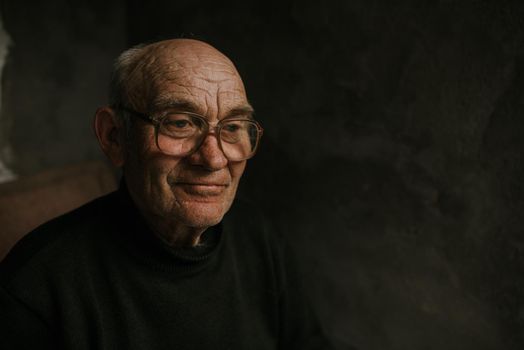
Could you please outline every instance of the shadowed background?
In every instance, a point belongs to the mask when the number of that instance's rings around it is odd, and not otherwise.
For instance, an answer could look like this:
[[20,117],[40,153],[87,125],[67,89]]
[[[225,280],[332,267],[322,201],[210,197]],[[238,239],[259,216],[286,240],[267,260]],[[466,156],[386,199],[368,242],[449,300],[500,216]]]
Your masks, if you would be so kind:
[[3,1],[0,8],[5,28],[13,42],[4,72],[0,147],[7,147],[3,160],[20,177],[67,164],[102,158],[90,127],[95,108],[104,104],[111,62],[122,49],[137,43],[180,36],[207,40],[235,61],[265,132],[260,152],[249,164],[240,193],[259,203],[290,239],[303,268],[315,308],[332,337],[361,349],[524,349],[524,239],[523,235],[524,185],[524,118],[524,3],[503,0],[425,1],[350,0],[346,1],[155,1],[62,1],[37,4]]

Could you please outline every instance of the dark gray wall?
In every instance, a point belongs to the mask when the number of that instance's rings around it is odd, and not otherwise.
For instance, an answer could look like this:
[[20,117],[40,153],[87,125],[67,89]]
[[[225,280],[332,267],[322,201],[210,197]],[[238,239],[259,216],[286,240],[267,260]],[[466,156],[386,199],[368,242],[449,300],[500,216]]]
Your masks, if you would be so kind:
[[15,173],[22,176],[51,167],[102,158],[91,127],[92,118],[97,107],[106,104],[107,87],[112,61],[126,45],[125,14],[123,1],[30,1],[1,1],[0,12],[4,21],[4,26],[13,41],[4,71],[2,117],[0,121],[2,139],[0,145],[9,144],[12,150],[12,157],[6,160]]
[[[16,5],[17,20],[3,17],[17,45],[36,45],[11,58],[14,66],[25,62],[25,69],[7,78],[7,102],[13,116],[13,139],[17,169],[31,169],[68,160],[93,156],[94,149],[83,124],[106,88],[99,84],[113,54],[121,48],[122,35],[112,17],[126,14],[128,44],[177,36],[196,37],[209,41],[234,59],[243,76],[252,102],[266,131],[260,153],[249,165],[241,192],[259,202],[293,243],[304,270],[314,304],[331,334],[361,349],[524,349],[524,240],[523,233],[524,185],[523,140],[524,84],[523,29],[524,7],[521,1],[419,1],[354,0],[348,1],[276,1],[256,2],[158,1],[151,3],[135,0],[125,6],[106,8],[107,4],[81,9],[70,7],[84,22],[77,33],[61,41],[69,44],[66,54],[55,56],[56,45],[44,45],[64,27],[60,6],[52,8],[43,24],[56,30],[23,37],[33,44],[22,44],[13,28],[28,30]],[[30,144],[21,145],[27,123],[33,124]],[[78,48],[85,38],[94,68]],[[89,19],[101,16],[102,29],[93,29]],[[88,100],[73,93],[73,89],[88,89]],[[35,62],[26,56],[31,52],[40,59]],[[31,103],[27,103],[25,86],[29,90]],[[49,145],[47,135],[58,135]],[[51,85],[39,86],[46,81],[57,81]],[[63,133],[71,130],[82,138]],[[72,114],[76,121],[65,118]]]
[[522,227],[523,193],[522,134],[524,130],[523,113],[522,5],[515,1],[352,1],[277,1],[239,5],[228,1],[208,5],[196,0],[149,5],[136,1],[130,7],[130,43],[179,35],[199,37],[210,41],[233,58],[245,79],[249,95],[266,130],[261,152],[251,163],[242,191],[259,201],[288,234],[306,268],[307,280],[317,307],[331,333],[361,349],[523,349],[524,280],[520,276],[524,266]]

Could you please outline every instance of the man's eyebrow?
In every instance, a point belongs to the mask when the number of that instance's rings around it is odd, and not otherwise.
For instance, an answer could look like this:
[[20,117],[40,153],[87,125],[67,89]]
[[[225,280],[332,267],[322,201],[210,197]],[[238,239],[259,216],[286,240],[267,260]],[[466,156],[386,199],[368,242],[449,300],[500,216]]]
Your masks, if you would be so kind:
[[[153,111],[164,111],[170,109],[199,114],[202,114],[202,111],[196,104],[189,100],[177,98],[171,98],[167,99],[159,99],[153,103]],[[252,106],[248,103],[242,104],[229,109],[224,119],[242,116],[253,119],[254,110]]]
[[252,106],[248,103],[238,106],[237,106],[229,110],[225,118],[231,118],[235,117],[242,116],[246,117],[250,119],[253,119],[254,110]]
[[159,99],[153,103],[153,111],[162,111],[172,109],[189,112],[196,113],[200,113],[202,112],[196,104],[189,100],[177,98],[171,98],[167,99]]

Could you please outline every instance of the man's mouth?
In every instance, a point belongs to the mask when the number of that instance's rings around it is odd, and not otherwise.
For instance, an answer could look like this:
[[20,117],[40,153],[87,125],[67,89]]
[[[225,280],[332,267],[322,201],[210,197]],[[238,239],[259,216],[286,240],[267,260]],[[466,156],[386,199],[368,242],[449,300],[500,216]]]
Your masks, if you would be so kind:
[[189,182],[176,182],[175,186],[182,188],[185,192],[192,195],[203,196],[216,196],[222,194],[225,189],[226,189],[227,185],[223,184],[213,183]]

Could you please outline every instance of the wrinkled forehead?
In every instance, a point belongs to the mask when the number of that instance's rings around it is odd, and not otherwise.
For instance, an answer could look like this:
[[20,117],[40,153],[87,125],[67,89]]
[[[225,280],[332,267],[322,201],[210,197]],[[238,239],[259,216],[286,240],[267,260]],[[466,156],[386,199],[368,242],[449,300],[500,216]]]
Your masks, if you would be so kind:
[[146,54],[145,60],[146,64],[143,68],[143,79],[149,83],[141,85],[149,91],[144,91],[145,102],[149,110],[156,110],[161,109],[175,102],[184,101],[194,105],[194,109],[202,113],[210,109],[215,110],[233,107],[238,104],[247,103],[247,99],[243,83],[233,63],[225,56],[213,48],[201,44],[195,47],[181,46],[165,46],[159,45]]

